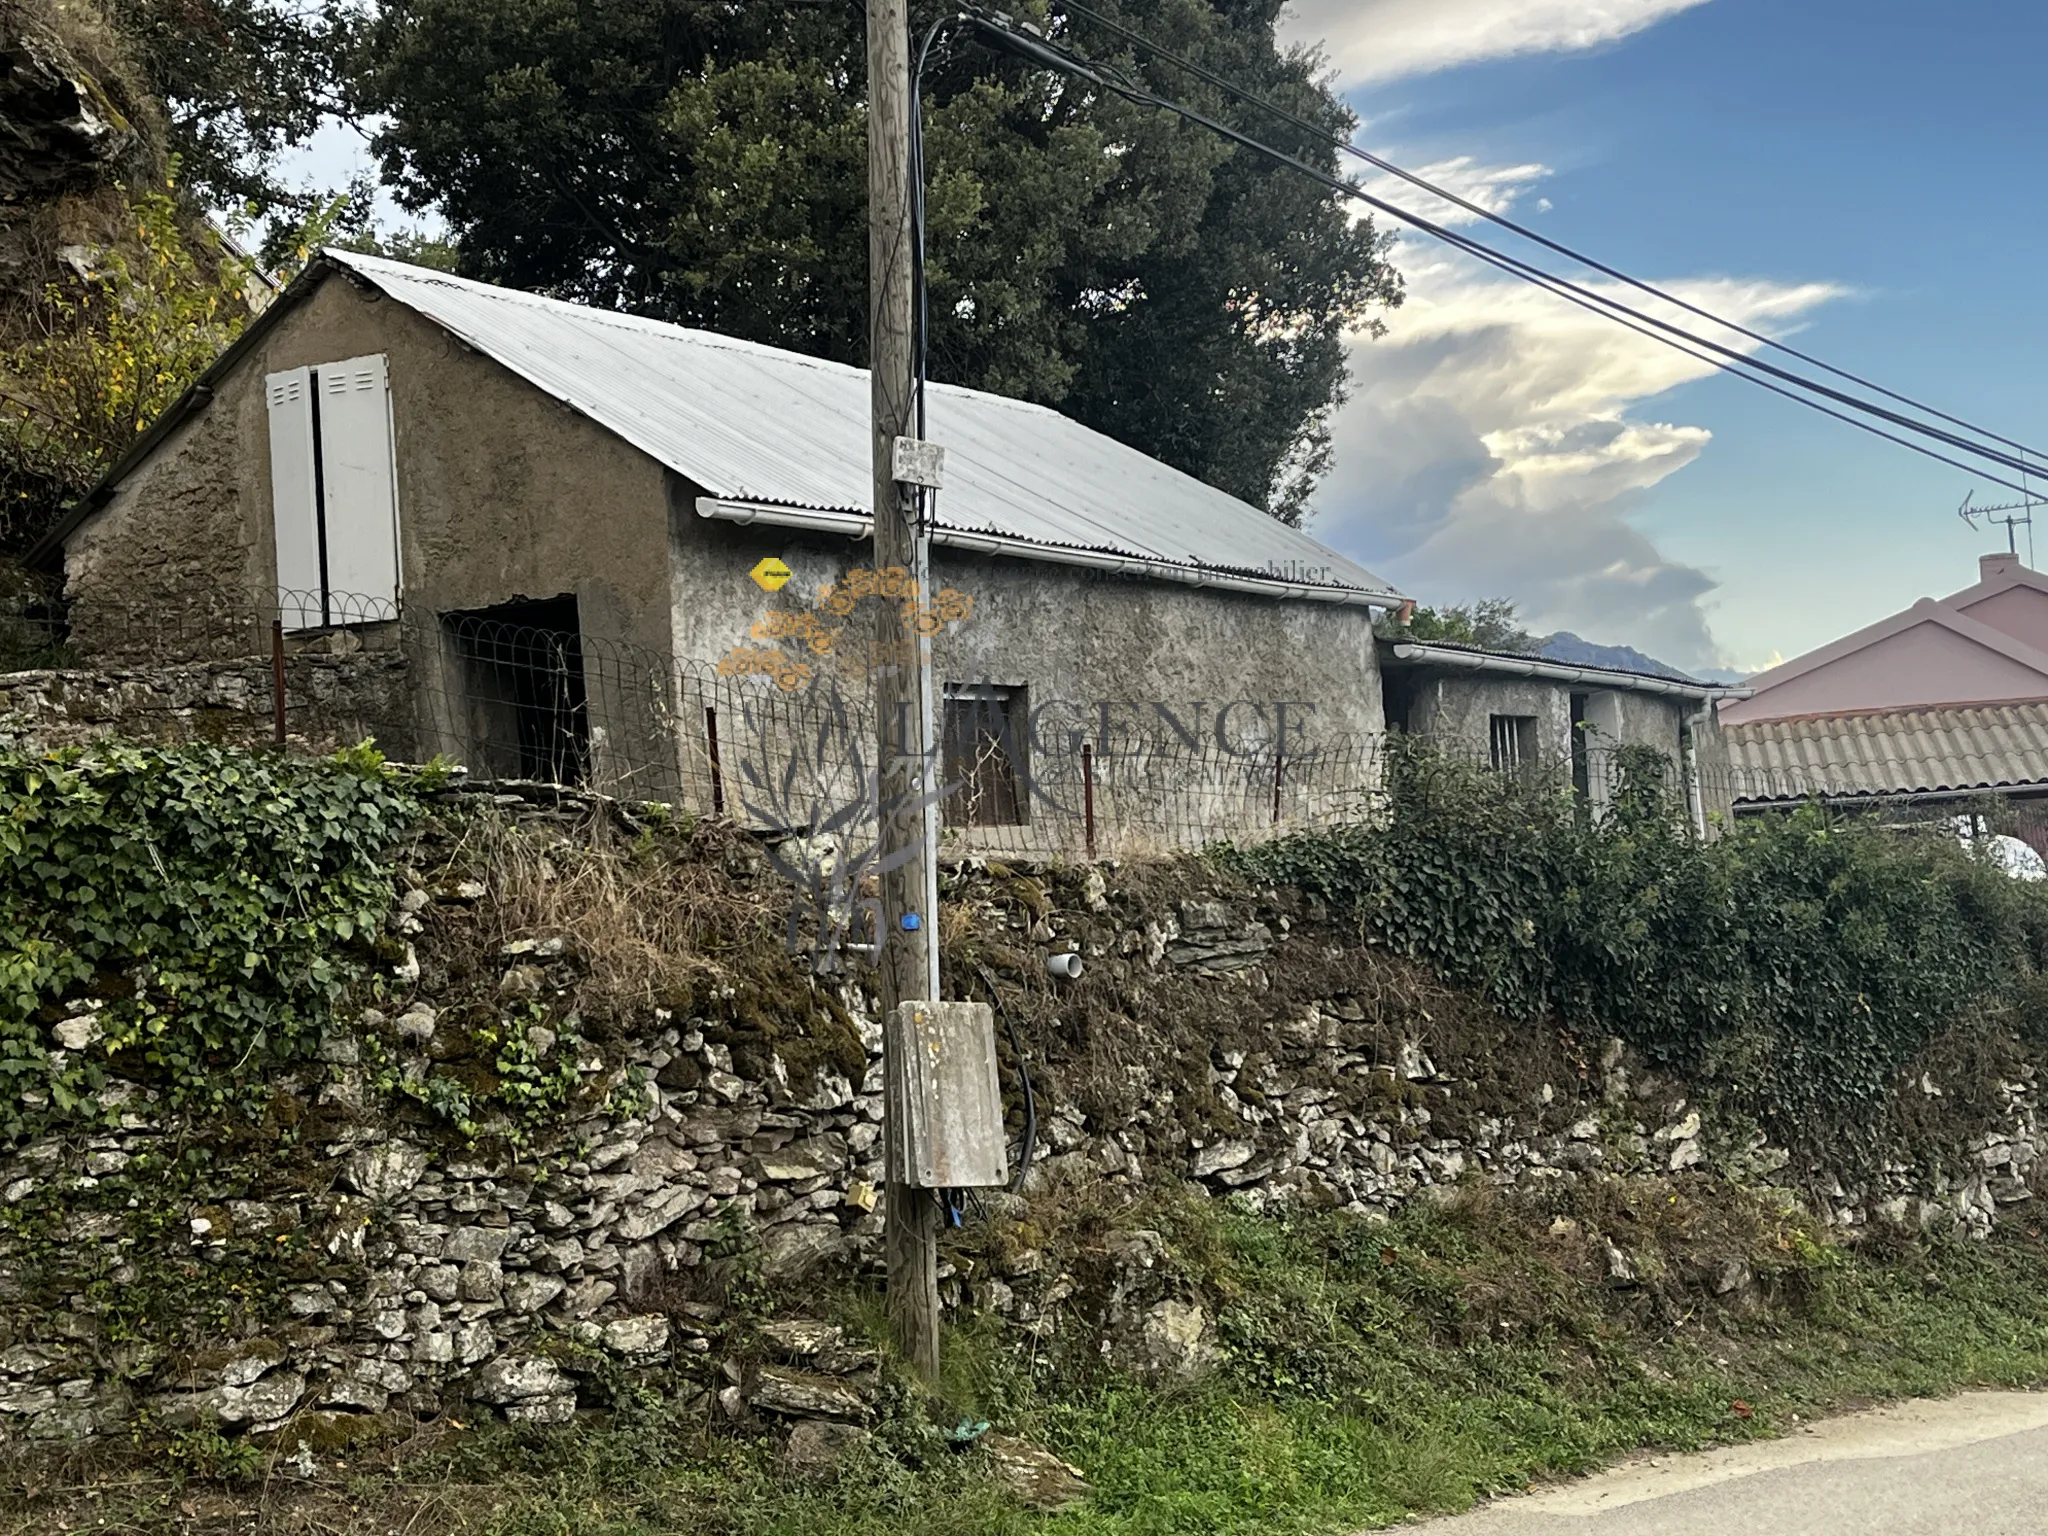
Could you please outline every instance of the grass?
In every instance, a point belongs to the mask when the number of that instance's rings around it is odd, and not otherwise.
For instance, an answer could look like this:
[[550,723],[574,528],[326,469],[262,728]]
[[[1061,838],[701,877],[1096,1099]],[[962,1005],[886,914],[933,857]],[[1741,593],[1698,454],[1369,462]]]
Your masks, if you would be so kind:
[[[1904,1239],[1847,1250],[1819,1241],[1796,1211],[1704,1182],[1595,1185],[1542,1202],[1477,1198],[1376,1226],[1335,1214],[1274,1219],[1169,1194],[1119,1216],[1163,1233],[1168,1285],[1198,1297],[1216,1320],[1224,1365],[1197,1383],[1147,1388],[1101,1361],[1082,1295],[1059,1343],[1034,1347],[993,1318],[955,1327],[939,1402],[897,1392],[870,1448],[824,1486],[782,1478],[773,1437],[722,1430],[650,1394],[563,1432],[444,1426],[437,1442],[325,1468],[311,1484],[286,1478],[281,1461],[227,1483],[164,1462],[43,1467],[0,1513],[7,1536],[69,1531],[458,1532],[466,1536],[1085,1536],[1245,1536],[1369,1529],[1596,1465],[1642,1447],[1683,1448],[1774,1433],[1802,1417],[1886,1397],[2048,1381],[2048,1241],[2017,1231],[1985,1243]],[[1085,1506],[1052,1515],[1026,1511],[938,1429],[966,1412],[1047,1445],[1084,1470],[1094,1492]],[[1079,1260],[1112,1213],[1059,1211],[1068,1258]],[[1732,1258],[1755,1280],[1715,1302],[1713,1275]],[[1618,1285],[1607,1274],[1609,1245],[1626,1251],[1643,1280]],[[842,1297],[846,1318],[873,1321],[871,1296]]]

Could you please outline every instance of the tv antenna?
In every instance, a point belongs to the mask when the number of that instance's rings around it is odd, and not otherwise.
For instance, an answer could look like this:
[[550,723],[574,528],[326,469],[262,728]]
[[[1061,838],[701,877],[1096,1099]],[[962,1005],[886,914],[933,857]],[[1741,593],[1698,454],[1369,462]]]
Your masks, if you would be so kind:
[[2029,531],[2029,566],[2033,563],[2032,509],[2048,504],[2048,498],[2034,497],[2029,491],[2020,502],[1986,506],[1973,506],[1974,491],[1970,491],[1958,509],[1959,516],[1975,530],[1980,519],[1990,526],[2002,525],[2007,528],[2009,552],[2016,555],[2016,528],[2025,525]]

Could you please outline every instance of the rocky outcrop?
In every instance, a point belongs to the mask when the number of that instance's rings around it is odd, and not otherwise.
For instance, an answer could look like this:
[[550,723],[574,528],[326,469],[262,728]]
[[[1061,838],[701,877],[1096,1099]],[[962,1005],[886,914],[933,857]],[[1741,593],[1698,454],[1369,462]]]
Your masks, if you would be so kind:
[[71,279],[90,269],[96,251],[122,238],[127,199],[118,190],[122,182],[153,185],[162,179],[161,121],[120,45],[86,7],[58,5],[50,0],[0,0],[0,350],[33,334],[21,321],[52,283]]
[[106,57],[92,58],[94,38],[77,16],[58,16],[56,6],[33,6],[22,0],[0,0],[0,210],[101,188],[131,172],[151,151],[134,119],[135,101],[116,101],[131,94]]

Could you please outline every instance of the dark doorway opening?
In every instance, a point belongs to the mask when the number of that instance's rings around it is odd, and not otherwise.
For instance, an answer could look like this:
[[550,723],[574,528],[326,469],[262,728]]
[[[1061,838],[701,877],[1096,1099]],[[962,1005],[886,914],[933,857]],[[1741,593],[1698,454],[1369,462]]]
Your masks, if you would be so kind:
[[577,600],[567,594],[547,599],[523,599],[491,607],[445,614],[442,621],[453,643],[469,743],[469,769],[474,776],[491,779],[518,778],[577,785],[588,779],[590,729]]
[[1382,690],[1385,724],[1389,731],[1412,732],[1415,701],[1423,679],[1418,670],[1404,667],[1382,667]]

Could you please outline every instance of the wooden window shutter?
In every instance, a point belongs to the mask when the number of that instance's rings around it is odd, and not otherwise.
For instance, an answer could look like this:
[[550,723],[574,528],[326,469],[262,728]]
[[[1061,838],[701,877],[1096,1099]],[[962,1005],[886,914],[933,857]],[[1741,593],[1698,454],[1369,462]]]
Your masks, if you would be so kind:
[[294,628],[321,624],[324,601],[316,445],[310,368],[298,368],[266,376],[266,389],[278,600],[285,622]]
[[392,425],[385,357],[375,354],[317,366],[327,580],[333,624],[395,617],[400,580]]
[[374,355],[269,374],[266,379],[280,611],[289,627],[309,628],[395,619],[401,590],[393,438],[386,358]]

